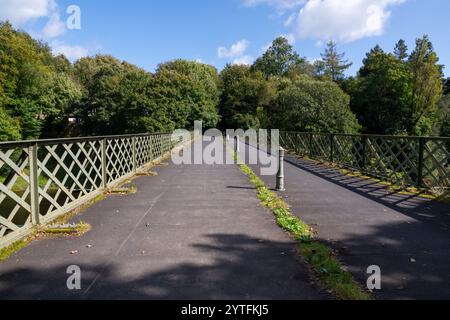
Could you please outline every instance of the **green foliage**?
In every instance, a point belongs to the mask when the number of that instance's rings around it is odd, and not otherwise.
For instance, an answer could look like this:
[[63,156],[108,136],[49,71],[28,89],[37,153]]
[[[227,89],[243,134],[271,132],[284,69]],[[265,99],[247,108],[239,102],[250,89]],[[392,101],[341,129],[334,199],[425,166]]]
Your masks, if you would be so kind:
[[272,44],[263,55],[263,56],[257,59],[252,67],[253,70],[260,71],[264,73],[267,77],[274,76],[284,76],[288,74],[290,70],[294,68],[298,68],[307,63],[304,59],[300,58],[300,56],[293,49],[292,45],[290,45],[287,39],[283,37],[279,37],[274,40]]
[[[0,140],[24,139],[92,135],[122,134],[144,132],[170,131],[176,128],[192,128],[195,120],[202,120],[206,128],[214,128],[220,123],[221,128],[276,128],[287,130],[354,133],[361,129],[348,106],[351,96],[351,108],[367,133],[390,134],[424,134],[448,132],[448,95],[450,91],[450,80],[442,81],[442,68],[427,36],[417,40],[415,48],[409,56],[405,41],[401,40],[396,45],[394,54],[386,53],[378,46],[371,50],[357,76],[346,78],[344,74],[351,64],[337,51],[335,42],[329,42],[321,60],[313,66],[300,56],[284,37],[276,38],[268,49],[251,67],[227,65],[219,75],[214,67],[200,63],[182,60],[175,60],[161,64],[154,74],[108,55],[83,58],[73,64],[63,55],[54,56],[47,44],[34,40],[26,33],[15,29],[8,23],[0,23]],[[69,123],[69,118],[75,118],[77,123]],[[331,81],[339,83],[340,88]]]
[[0,107],[0,141],[8,141],[19,140],[21,137],[20,130],[19,121],[10,117],[2,107]]
[[436,121],[437,106],[442,94],[442,66],[438,65],[438,58],[428,37],[424,37],[416,40],[416,46],[407,60],[407,46],[401,39],[396,45],[395,54],[385,53],[378,45],[368,53],[357,76],[357,83],[347,87],[348,92],[352,95],[352,109],[357,115],[366,133],[425,135],[430,134]]
[[425,135],[431,132],[432,126],[437,108],[437,104],[441,98],[443,89],[442,84],[442,66],[438,64],[439,59],[433,49],[433,46],[428,37],[426,35],[421,38],[416,40],[416,47],[409,57],[408,65],[411,71],[412,77],[411,116],[408,127],[409,132],[420,135]]
[[408,58],[408,48],[405,41],[406,40],[400,39],[397,43],[394,50],[394,54],[396,58],[402,61],[403,61]]
[[80,59],[75,65],[75,74],[79,82],[84,84],[84,95],[80,102],[74,105],[72,112],[78,118],[82,119],[82,130],[84,134],[102,135],[107,134],[118,134],[159,131],[174,127],[167,117],[164,109],[161,110],[151,98],[153,76],[144,70],[128,63],[119,61],[111,56],[98,55],[98,56]]
[[224,129],[233,128],[240,128],[244,129],[255,128],[259,128],[261,125],[260,113],[267,104],[270,93],[269,85],[263,73],[259,71],[252,71],[249,67],[241,65],[227,65],[221,73],[220,77],[222,86],[222,92],[220,102],[220,114],[222,118],[222,126]]
[[182,60],[176,60],[160,65],[156,72],[151,94],[151,98],[156,102],[159,107],[166,110],[174,124],[178,128],[192,128],[195,120],[202,120],[204,123],[204,127],[211,128],[216,126],[220,119],[218,113],[219,89],[219,79],[217,71],[214,67],[200,63]]
[[368,133],[389,134],[395,134],[402,133],[407,131],[407,121],[411,116],[410,110],[411,84],[411,75],[407,65],[395,58],[393,54],[386,53],[375,48],[367,56],[357,78],[357,82],[349,89],[353,98],[352,101],[352,109],[357,115],[360,122],[364,126],[364,131]]
[[345,53],[337,53],[337,46],[335,42],[329,41],[326,46],[325,51],[321,56],[323,58],[315,63],[316,71],[317,75],[322,78],[326,80],[337,81],[335,82],[342,81],[345,77],[345,72],[348,68],[352,66],[352,63],[345,59]]
[[334,133],[355,133],[360,129],[356,119],[349,106],[349,96],[342,91],[336,83],[316,80],[304,76],[297,78],[289,83],[284,82],[276,96],[271,102],[267,112],[271,115],[270,126],[273,128],[279,128],[283,130],[290,131],[323,132]]
[[51,123],[51,119],[59,116],[69,104],[80,97],[80,89],[65,72],[69,72],[71,67],[62,57],[54,58],[48,46],[31,38],[28,34],[16,30],[8,23],[0,23],[0,105],[13,119],[18,119],[21,137],[25,139],[40,137],[43,126],[47,123]]

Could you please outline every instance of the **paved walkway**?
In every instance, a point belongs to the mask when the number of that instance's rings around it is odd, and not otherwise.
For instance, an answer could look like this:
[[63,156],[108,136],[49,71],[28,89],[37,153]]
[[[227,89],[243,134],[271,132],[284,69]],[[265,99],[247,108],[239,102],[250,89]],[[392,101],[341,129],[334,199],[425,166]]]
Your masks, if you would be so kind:
[[[339,252],[339,257],[360,282],[365,284],[368,276],[366,272],[369,265],[377,265],[381,267],[382,275],[382,290],[376,292],[376,297],[384,299],[450,299],[450,206],[420,197],[403,195],[389,191],[382,185],[369,180],[343,175],[337,170],[318,165],[310,161],[303,160],[288,155],[285,167],[287,191],[282,194],[298,216],[317,230],[319,239],[327,242]],[[275,188],[275,177],[262,177],[270,187]],[[259,171],[257,166],[252,167]]]
[[[329,297],[312,284],[306,267],[296,259],[295,244],[275,223],[272,215],[258,204],[255,193],[246,176],[241,173],[237,166],[180,166],[170,165],[156,168],[159,175],[155,177],[142,177],[135,180],[138,190],[137,194],[125,196],[111,196],[91,207],[79,218],[90,223],[94,230],[79,238],[46,240],[35,242],[14,255],[7,261],[0,264],[0,299],[249,299],[324,299]],[[67,275],[66,270],[69,265],[79,265],[82,272],[82,291],[69,291],[66,286]],[[77,250],[78,254],[70,255],[72,250]]]

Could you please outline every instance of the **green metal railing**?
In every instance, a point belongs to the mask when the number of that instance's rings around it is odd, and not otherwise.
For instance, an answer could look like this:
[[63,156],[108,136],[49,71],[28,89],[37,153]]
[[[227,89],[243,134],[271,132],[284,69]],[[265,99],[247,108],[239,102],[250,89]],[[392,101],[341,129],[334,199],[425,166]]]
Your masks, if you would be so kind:
[[170,132],[169,133],[146,134],[65,139],[12,142],[0,142],[0,248],[16,240],[30,232],[34,226],[47,223],[59,216],[70,211],[100,194],[106,189],[114,186],[133,175],[141,168],[167,153],[180,143],[180,141],[172,141]]
[[317,133],[280,132],[280,144],[289,151],[301,156],[335,163],[347,168],[355,170],[396,183],[430,189],[448,189],[450,185],[450,138],[438,137],[420,137],[372,135],[331,134]]

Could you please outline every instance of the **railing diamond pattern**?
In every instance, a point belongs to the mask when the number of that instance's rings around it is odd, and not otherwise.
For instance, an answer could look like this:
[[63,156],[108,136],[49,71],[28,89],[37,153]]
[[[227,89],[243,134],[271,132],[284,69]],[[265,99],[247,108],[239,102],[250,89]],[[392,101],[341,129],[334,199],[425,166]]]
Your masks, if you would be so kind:
[[145,134],[128,136],[30,141],[22,142],[0,143],[0,248],[28,233],[32,226],[41,223],[45,223],[67,212],[100,193],[105,187],[112,186],[163,155],[182,141],[171,141],[171,134]]
[[361,171],[393,182],[441,190],[450,188],[450,138],[389,136],[328,134],[288,132],[280,132],[280,143],[284,148],[301,156],[307,156],[314,159],[325,160],[336,163],[342,166]]

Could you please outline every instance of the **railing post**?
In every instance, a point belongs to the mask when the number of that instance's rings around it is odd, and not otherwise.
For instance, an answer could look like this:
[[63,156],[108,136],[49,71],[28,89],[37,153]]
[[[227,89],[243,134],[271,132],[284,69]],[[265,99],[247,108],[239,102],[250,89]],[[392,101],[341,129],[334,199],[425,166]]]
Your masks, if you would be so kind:
[[285,151],[283,147],[280,147],[279,152],[279,158],[278,171],[276,179],[276,190],[279,191],[285,191],[285,187],[284,178],[285,178],[284,171],[284,161]]
[[418,168],[418,172],[417,185],[419,188],[423,186],[423,174],[424,160],[425,142],[425,138],[421,137],[420,139],[419,137],[419,151]]
[[367,138],[365,136],[361,136],[362,142],[362,155],[361,164],[360,166],[362,171],[364,171],[366,167],[366,163],[367,159],[366,155],[367,149]]
[[107,182],[108,177],[107,170],[107,158],[106,154],[107,150],[107,139],[105,138],[104,137],[101,141],[101,150],[102,148],[101,155],[102,177],[102,183],[103,189],[107,189],[108,185],[108,180]]
[[334,161],[334,134],[330,134],[330,162],[333,163]]
[[133,136],[132,139],[132,156],[133,168],[133,172],[136,172],[137,170],[137,163],[136,146],[136,140],[137,140],[135,136]]
[[29,147],[29,160],[30,172],[29,179],[30,177],[31,210],[32,224],[35,226],[40,224],[40,220],[39,197],[39,192],[38,169],[38,144],[34,144]]

